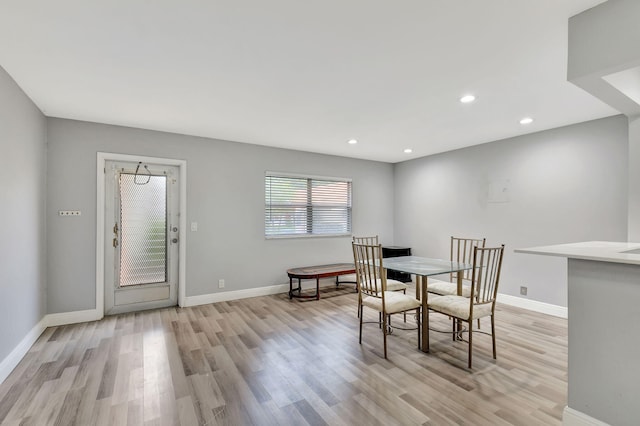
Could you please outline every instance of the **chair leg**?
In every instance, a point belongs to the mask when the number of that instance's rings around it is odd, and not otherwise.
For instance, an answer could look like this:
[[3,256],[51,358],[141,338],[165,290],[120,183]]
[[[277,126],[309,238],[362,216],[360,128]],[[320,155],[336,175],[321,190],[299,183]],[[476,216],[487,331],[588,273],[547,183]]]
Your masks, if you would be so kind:
[[[418,336],[418,348],[421,349],[421,327],[420,314],[421,316],[420,308],[417,308],[416,311],[417,326]],[[406,311],[405,314],[406,316]]]
[[422,339],[425,339],[425,344],[426,352],[430,352],[429,345],[430,341],[429,336],[429,311],[428,307],[424,306],[423,305],[421,313],[424,315],[423,326],[425,333],[422,334]]
[[[404,311],[403,314],[404,323],[406,323],[406,311]],[[404,288],[403,292],[406,296],[406,288],[405,290]]]
[[452,323],[452,339],[454,342],[457,338],[457,322],[456,318],[451,317]]
[[468,337],[469,344],[468,353],[468,368],[471,369],[472,367],[472,337],[473,333],[472,330],[473,326],[473,322],[471,319],[468,324],[469,324]]
[[496,347],[495,329],[494,322],[494,317],[495,316],[491,315],[491,330],[493,349],[493,358],[497,360]]
[[383,325],[382,323],[383,334],[384,354],[384,358],[387,359],[387,324],[386,320],[387,316],[386,314],[382,314],[382,319]]
[[362,335],[363,317],[362,306],[361,304],[358,308],[359,324],[359,342],[361,345],[362,341]]

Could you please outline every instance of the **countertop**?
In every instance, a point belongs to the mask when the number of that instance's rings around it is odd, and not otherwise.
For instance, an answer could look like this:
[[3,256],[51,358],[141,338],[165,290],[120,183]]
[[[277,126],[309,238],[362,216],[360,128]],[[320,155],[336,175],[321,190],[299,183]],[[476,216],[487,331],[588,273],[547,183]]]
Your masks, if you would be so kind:
[[640,265],[640,243],[622,242],[594,241],[534,247],[529,248],[515,249],[514,252],[521,253],[545,255],[578,259],[609,262]]

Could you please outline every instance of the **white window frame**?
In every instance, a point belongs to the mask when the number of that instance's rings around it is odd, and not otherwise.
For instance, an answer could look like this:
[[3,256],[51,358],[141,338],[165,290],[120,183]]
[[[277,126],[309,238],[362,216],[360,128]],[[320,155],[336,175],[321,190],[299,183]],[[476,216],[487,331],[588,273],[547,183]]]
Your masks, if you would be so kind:
[[[352,200],[353,196],[352,179],[348,178],[311,175],[282,172],[266,171],[264,184],[265,190],[265,214],[264,231],[266,239],[299,238],[333,237],[340,236],[352,236]],[[299,204],[298,207],[303,206],[307,209],[307,215],[305,219],[307,232],[295,232],[284,234],[279,233],[275,234],[268,232],[267,218],[270,213],[273,204],[270,196],[267,192],[267,182],[270,177],[300,179],[307,180],[307,200],[305,204]],[[346,203],[347,220],[344,224],[346,227],[346,232],[328,233],[315,233],[313,227],[313,217],[314,205],[311,200],[311,183],[316,181],[342,183],[348,183],[348,191]],[[319,205],[315,204],[316,211]]]

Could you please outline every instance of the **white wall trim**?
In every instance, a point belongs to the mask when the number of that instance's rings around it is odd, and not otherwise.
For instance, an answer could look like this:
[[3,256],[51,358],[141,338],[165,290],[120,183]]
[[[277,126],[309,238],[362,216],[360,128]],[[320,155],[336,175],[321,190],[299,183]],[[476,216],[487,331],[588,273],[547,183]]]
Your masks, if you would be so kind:
[[97,176],[96,199],[97,204],[96,217],[96,272],[95,307],[101,318],[104,314],[104,232],[105,210],[105,174],[106,162],[109,155],[98,151],[97,156],[97,163],[96,172]]
[[573,409],[567,406],[565,406],[563,413],[563,426],[609,426],[609,424],[589,416],[579,411]]
[[568,308],[537,301],[499,293],[497,297],[497,302],[541,313],[563,318],[568,318]]
[[46,328],[63,325],[79,323],[98,320],[102,318],[102,313],[95,309],[90,310],[50,314],[45,315],[28,333],[6,358],[0,362],[0,385],[5,380],[22,359],[45,330]]
[[[278,285],[233,291],[229,291],[195,296],[187,296],[185,299],[185,304],[180,306],[186,307],[239,299],[289,292],[289,284]],[[503,294],[498,294],[498,302],[504,304],[559,317],[567,319],[568,315],[567,307],[565,307]]]
[[104,170],[106,166],[106,161],[139,161],[177,166],[180,171],[180,212],[179,225],[181,230],[179,250],[178,305],[185,306],[186,282],[186,250],[187,234],[186,230],[187,218],[187,164],[186,160],[153,157],[113,153],[97,152],[97,179],[96,204],[97,202],[96,219],[96,301],[95,310],[100,320],[104,315],[104,237],[105,203],[105,179]]
[[44,317],[38,324],[36,324],[11,352],[7,357],[0,362],[0,384],[4,381],[23,358],[42,333],[47,328]]
[[219,302],[254,297],[284,293],[289,292],[289,284],[281,284],[271,286],[240,290],[206,294],[205,295],[191,296],[186,296],[184,307],[195,306]]
[[96,309],[90,309],[92,310],[76,311],[59,313],[47,314],[43,319],[45,327],[51,327],[99,320],[103,318],[103,312]]

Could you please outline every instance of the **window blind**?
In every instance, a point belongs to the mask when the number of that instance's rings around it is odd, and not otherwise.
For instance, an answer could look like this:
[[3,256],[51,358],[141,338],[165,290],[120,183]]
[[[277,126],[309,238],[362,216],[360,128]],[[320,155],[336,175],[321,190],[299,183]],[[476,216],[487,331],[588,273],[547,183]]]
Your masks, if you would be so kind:
[[284,175],[268,172],[265,176],[265,237],[347,235],[351,235],[352,207],[351,181],[343,179]]

